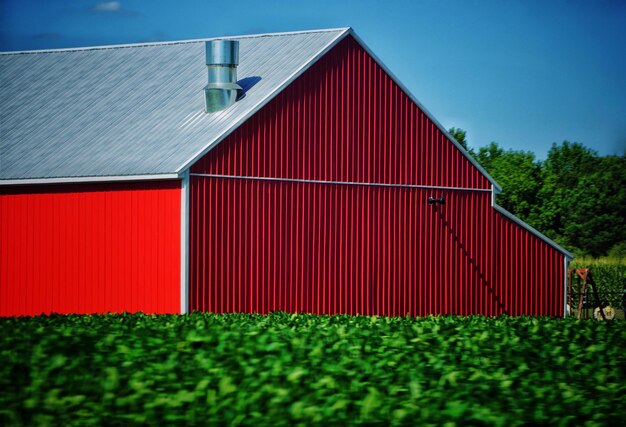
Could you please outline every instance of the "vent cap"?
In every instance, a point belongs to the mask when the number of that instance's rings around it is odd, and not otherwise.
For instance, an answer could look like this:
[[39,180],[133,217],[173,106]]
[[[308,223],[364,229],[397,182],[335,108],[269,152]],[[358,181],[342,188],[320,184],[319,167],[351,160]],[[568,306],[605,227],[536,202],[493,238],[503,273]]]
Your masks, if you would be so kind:
[[205,42],[206,62],[208,73],[208,85],[204,88],[205,96],[205,111],[208,113],[220,111],[233,105],[236,101],[239,94],[242,90],[241,86],[237,84],[237,66],[239,62],[239,42],[234,40],[213,40]]

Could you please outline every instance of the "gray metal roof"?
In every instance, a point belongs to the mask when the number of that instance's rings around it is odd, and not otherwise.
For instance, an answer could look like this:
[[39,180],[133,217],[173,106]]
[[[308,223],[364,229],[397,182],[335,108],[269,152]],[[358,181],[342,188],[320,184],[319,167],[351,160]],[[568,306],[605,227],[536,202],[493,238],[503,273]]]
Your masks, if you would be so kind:
[[[350,28],[226,37],[240,42],[239,80],[256,81],[246,92],[246,96],[224,111],[211,114],[204,113],[203,89],[206,84],[205,41],[213,39],[72,49],[0,53],[0,185],[51,182],[82,182],[178,178],[196,161],[275,96],[345,36],[351,34],[437,126],[490,181],[497,192],[502,188],[421,104]],[[493,205],[501,212],[571,258],[572,254],[503,209]]]
[[176,178],[197,160],[270,100],[346,35],[351,34],[472,163],[491,181],[497,192],[501,189],[495,180],[481,167],[357,36],[350,28],[227,37],[240,41],[239,80],[255,81],[240,101],[220,113],[204,114],[203,91],[207,79],[204,52],[204,39],[187,41],[55,50],[0,53],[0,184],[56,182],[68,182]]
[[232,37],[240,42],[240,62],[237,79],[258,80],[235,105],[219,113],[204,114],[203,90],[207,80],[204,43],[207,39],[179,42],[10,53],[0,54],[0,183],[55,181],[78,181],[96,178],[137,179],[147,175],[165,178],[177,176],[267,102],[348,33],[350,28]]

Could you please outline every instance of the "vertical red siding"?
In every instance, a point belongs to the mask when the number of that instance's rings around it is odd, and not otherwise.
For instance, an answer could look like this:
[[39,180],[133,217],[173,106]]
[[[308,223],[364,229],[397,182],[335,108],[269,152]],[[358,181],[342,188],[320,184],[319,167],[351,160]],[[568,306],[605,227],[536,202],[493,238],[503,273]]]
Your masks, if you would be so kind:
[[198,173],[351,182],[364,182],[467,187],[489,189],[491,184],[463,155],[357,43],[352,37],[347,37],[246,122],[210,153],[192,167],[191,172]]
[[502,294],[509,303],[507,307],[510,315],[539,315],[564,316],[564,255],[559,252],[531,233],[493,209],[492,213],[495,237],[494,243],[495,249],[494,277]]
[[89,313],[120,312],[175,313],[180,309],[180,182],[165,182],[122,184],[79,184],[31,187],[17,187],[0,189],[0,315],[37,315],[43,313]]
[[[491,315],[503,312],[486,296],[485,287],[491,287],[488,259],[489,246],[482,246],[471,255],[467,254],[485,232],[485,224],[462,229],[459,222],[467,210],[475,209],[488,219],[489,193],[438,191],[404,188],[400,189],[355,185],[336,185],[232,179],[191,177],[191,203],[194,207],[191,219],[191,265],[199,267],[191,270],[191,309],[216,312],[268,312],[278,310],[293,312],[406,315],[449,313],[465,314],[481,311]],[[428,206],[427,199],[429,195],[447,197],[448,203],[442,207]]]
[[[491,208],[489,193],[350,185],[191,177],[191,247],[190,306],[192,310],[219,312],[248,312],[267,313],[271,311],[392,315],[462,314],[563,315],[563,257],[536,237]],[[447,198],[444,206],[433,206],[426,204],[429,196]]]
[[[190,309],[217,312],[266,312],[278,310],[293,312],[399,315],[454,314],[510,314],[563,315],[563,255],[491,207],[490,182],[461,153],[352,38],[346,38],[193,167],[190,182]],[[428,196],[447,198],[444,206],[428,206]],[[467,190],[422,189],[415,186],[463,187]]]

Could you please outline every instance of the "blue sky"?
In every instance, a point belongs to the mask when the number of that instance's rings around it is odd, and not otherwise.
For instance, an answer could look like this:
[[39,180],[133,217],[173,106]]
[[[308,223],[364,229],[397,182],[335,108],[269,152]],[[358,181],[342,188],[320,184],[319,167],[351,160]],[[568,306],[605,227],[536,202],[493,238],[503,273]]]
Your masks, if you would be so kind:
[[479,147],[495,141],[505,148],[533,151],[543,159],[552,143],[566,140],[580,142],[602,154],[624,154],[626,150],[626,0],[481,1],[473,0],[451,0],[391,1],[373,0],[327,1],[239,0],[235,2],[197,1],[166,1],[0,0],[0,51],[40,49],[201,38],[218,36],[350,26],[404,84],[446,128],[456,126],[467,130],[470,146]]

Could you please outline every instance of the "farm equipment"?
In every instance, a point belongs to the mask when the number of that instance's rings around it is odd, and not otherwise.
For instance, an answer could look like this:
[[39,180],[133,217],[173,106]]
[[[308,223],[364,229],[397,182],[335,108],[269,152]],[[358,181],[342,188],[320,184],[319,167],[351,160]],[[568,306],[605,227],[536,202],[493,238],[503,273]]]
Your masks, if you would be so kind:
[[573,289],[574,279],[577,279],[579,288],[577,310],[577,318],[580,319],[582,315],[582,310],[585,302],[584,299],[586,295],[587,285],[590,285],[592,290],[595,301],[595,306],[600,315],[602,320],[607,320],[607,316],[600,300],[600,298],[592,273],[590,269],[569,269],[568,272],[569,276],[568,285],[568,303],[569,307],[572,307]]

